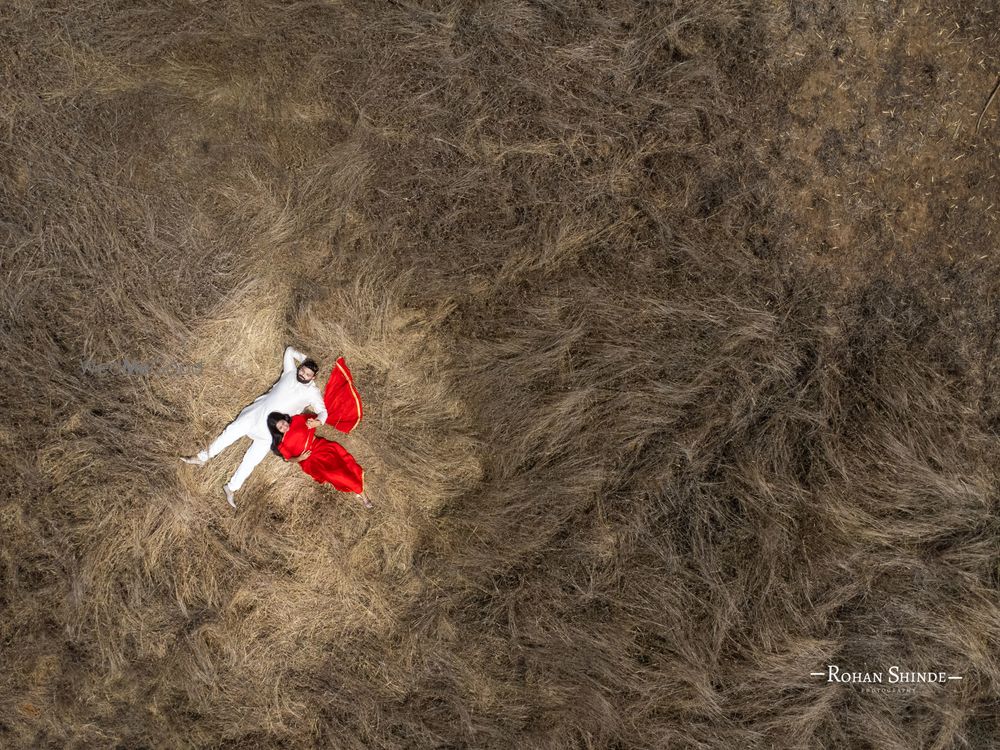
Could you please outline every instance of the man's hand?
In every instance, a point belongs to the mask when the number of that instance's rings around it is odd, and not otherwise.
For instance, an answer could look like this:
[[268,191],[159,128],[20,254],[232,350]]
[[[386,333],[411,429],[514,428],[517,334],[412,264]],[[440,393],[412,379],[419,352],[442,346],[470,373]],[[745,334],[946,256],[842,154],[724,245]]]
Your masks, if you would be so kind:
[[315,418],[309,418],[306,422],[307,427],[311,429],[318,428],[323,423],[319,419]]

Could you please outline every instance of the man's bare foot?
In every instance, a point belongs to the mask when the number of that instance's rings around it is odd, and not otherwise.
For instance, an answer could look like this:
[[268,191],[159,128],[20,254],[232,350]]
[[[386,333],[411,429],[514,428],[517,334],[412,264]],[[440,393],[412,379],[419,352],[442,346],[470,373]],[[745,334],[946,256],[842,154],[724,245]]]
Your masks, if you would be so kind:
[[228,503],[231,506],[235,509],[237,507],[234,499],[234,495],[233,491],[229,488],[228,484],[222,486]]
[[186,463],[195,465],[200,466],[205,465],[206,461],[197,455],[186,457],[181,457],[181,460]]

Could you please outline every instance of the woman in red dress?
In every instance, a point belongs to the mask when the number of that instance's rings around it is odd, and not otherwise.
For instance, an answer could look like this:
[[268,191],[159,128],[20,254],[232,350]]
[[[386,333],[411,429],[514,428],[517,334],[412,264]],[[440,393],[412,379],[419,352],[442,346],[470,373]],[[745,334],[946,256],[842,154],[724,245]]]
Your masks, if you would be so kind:
[[[301,468],[316,481],[333,485],[338,491],[355,493],[369,509],[372,505],[364,496],[364,470],[340,443],[315,435],[316,429],[321,423],[308,412],[292,416],[273,411],[266,420],[272,436],[272,450],[284,459],[298,462]],[[327,423],[348,434],[362,417],[361,402],[346,364],[341,356],[325,389],[324,400],[328,412]]]

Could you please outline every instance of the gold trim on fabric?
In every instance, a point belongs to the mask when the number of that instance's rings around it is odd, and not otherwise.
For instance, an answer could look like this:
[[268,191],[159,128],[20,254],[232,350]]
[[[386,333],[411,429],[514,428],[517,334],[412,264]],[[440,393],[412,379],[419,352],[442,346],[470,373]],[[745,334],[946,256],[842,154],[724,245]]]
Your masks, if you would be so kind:
[[336,365],[343,374],[347,383],[350,387],[352,395],[356,403],[358,418],[354,425],[348,430],[348,433],[353,430],[362,419],[362,409],[359,395],[350,377],[342,365],[337,360]]

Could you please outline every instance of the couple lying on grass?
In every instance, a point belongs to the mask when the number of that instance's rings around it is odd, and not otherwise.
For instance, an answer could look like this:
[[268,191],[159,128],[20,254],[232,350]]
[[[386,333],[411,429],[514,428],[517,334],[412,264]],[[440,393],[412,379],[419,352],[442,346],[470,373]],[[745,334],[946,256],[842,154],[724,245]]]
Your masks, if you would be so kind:
[[[261,395],[241,412],[205,450],[181,460],[200,466],[242,437],[249,437],[252,442],[231,479],[223,487],[227,502],[235,508],[234,493],[239,490],[250,474],[270,451],[289,461],[294,461],[317,482],[328,483],[340,491],[355,493],[366,507],[373,507],[364,496],[364,471],[349,452],[338,443],[316,435],[316,428],[325,422],[348,434],[362,418],[361,400],[343,357],[339,357],[322,395],[314,381],[319,369],[317,363],[289,345],[285,350],[282,375],[267,393]],[[301,411],[311,405],[316,414]]]

